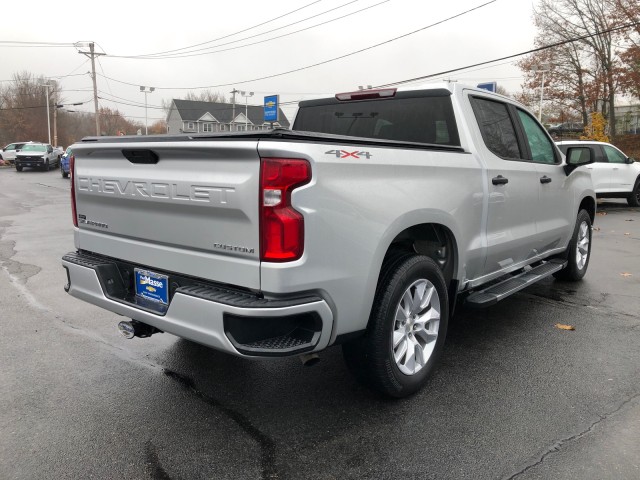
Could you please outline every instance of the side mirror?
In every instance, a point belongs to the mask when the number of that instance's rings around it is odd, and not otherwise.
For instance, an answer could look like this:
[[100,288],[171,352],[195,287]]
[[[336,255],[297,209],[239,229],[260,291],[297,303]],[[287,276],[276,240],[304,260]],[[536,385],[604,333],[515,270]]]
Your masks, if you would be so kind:
[[635,159],[631,157],[629,157],[628,156],[626,164],[627,162],[627,164],[631,164],[635,163]]
[[590,147],[568,147],[566,154],[566,164],[564,167],[565,173],[568,175],[574,170],[579,167],[589,164],[594,163],[595,157]]

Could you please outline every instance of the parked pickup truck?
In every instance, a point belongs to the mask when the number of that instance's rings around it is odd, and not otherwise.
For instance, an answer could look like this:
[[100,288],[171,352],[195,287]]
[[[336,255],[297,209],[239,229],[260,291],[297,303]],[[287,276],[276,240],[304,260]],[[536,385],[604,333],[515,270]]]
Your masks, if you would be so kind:
[[71,191],[76,250],[61,259],[69,278],[65,288],[71,295],[131,319],[118,324],[125,337],[145,337],[162,330],[234,355],[257,357],[301,355],[305,362],[330,345],[342,344],[345,360],[355,375],[372,388],[392,397],[407,396],[422,387],[442,351],[448,324],[458,298],[471,306],[486,307],[549,275],[568,280],[581,280],[588,267],[596,204],[589,171],[578,166],[591,162],[589,148],[569,147],[566,161],[541,124],[522,106],[502,96],[454,83],[418,89],[382,89],[339,94],[334,98],[302,102],[292,130],[201,135],[87,138],[72,146]]
[[31,142],[24,145],[21,150],[16,153],[15,160],[15,167],[18,172],[22,172],[24,167],[36,168],[48,171],[50,169],[58,166],[60,162],[60,156],[57,151],[49,144]]

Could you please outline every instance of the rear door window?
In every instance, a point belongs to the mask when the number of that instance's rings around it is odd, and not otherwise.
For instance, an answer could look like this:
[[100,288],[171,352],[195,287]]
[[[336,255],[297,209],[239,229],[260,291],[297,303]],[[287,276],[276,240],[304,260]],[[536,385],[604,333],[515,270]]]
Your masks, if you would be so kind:
[[515,129],[506,104],[501,102],[486,99],[477,97],[472,97],[471,103],[484,141],[486,145],[492,152],[500,157],[507,159],[521,159],[522,155],[519,146]]

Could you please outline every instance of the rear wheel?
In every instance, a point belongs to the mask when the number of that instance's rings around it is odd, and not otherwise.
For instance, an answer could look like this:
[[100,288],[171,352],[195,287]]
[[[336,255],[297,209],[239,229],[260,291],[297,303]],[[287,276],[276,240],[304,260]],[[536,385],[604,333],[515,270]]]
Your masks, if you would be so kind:
[[635,207],[640,207],[640,180],[637,180],[633,190],[631,194],[627,197],[627,201],[630,206]]
[[554,276],[559,279],[571,281],[577,281],[582,279],[586,273],[590,258],[592,231],[592,225],[591,218],[586,210],[581,210],[578,215],[574,232],[567,251],[568,255],[567,257],[568,263],[565,268],[555,273]]
[[437,264],[429,257],[412,254],[399,254],[386,261],[379,281],[366,335],[343,345],[343,353],[348,366],[357,378],[371,388],[385,395],[400,398],[417,392],[425,383],[443,349],[448,322],[448,293],[443,275]]

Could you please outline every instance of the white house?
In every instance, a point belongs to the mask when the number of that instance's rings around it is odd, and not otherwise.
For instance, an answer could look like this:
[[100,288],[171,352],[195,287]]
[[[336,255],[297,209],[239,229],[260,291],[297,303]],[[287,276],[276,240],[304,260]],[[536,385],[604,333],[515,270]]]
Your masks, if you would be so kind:
[[234,106],[229,103],[216,103],[210,102],[173,99],[167,119],[167,133],[171,134],[186,133],[207,133],[252,130],[265,130],[277,127],[283,127],[287,128],[291,125],[281,109],[279,113],[279,122],[264,122],[263,106],[247,105],[246,110],[247,115],[245,117],[245,105],[236,104],[234,113]]

